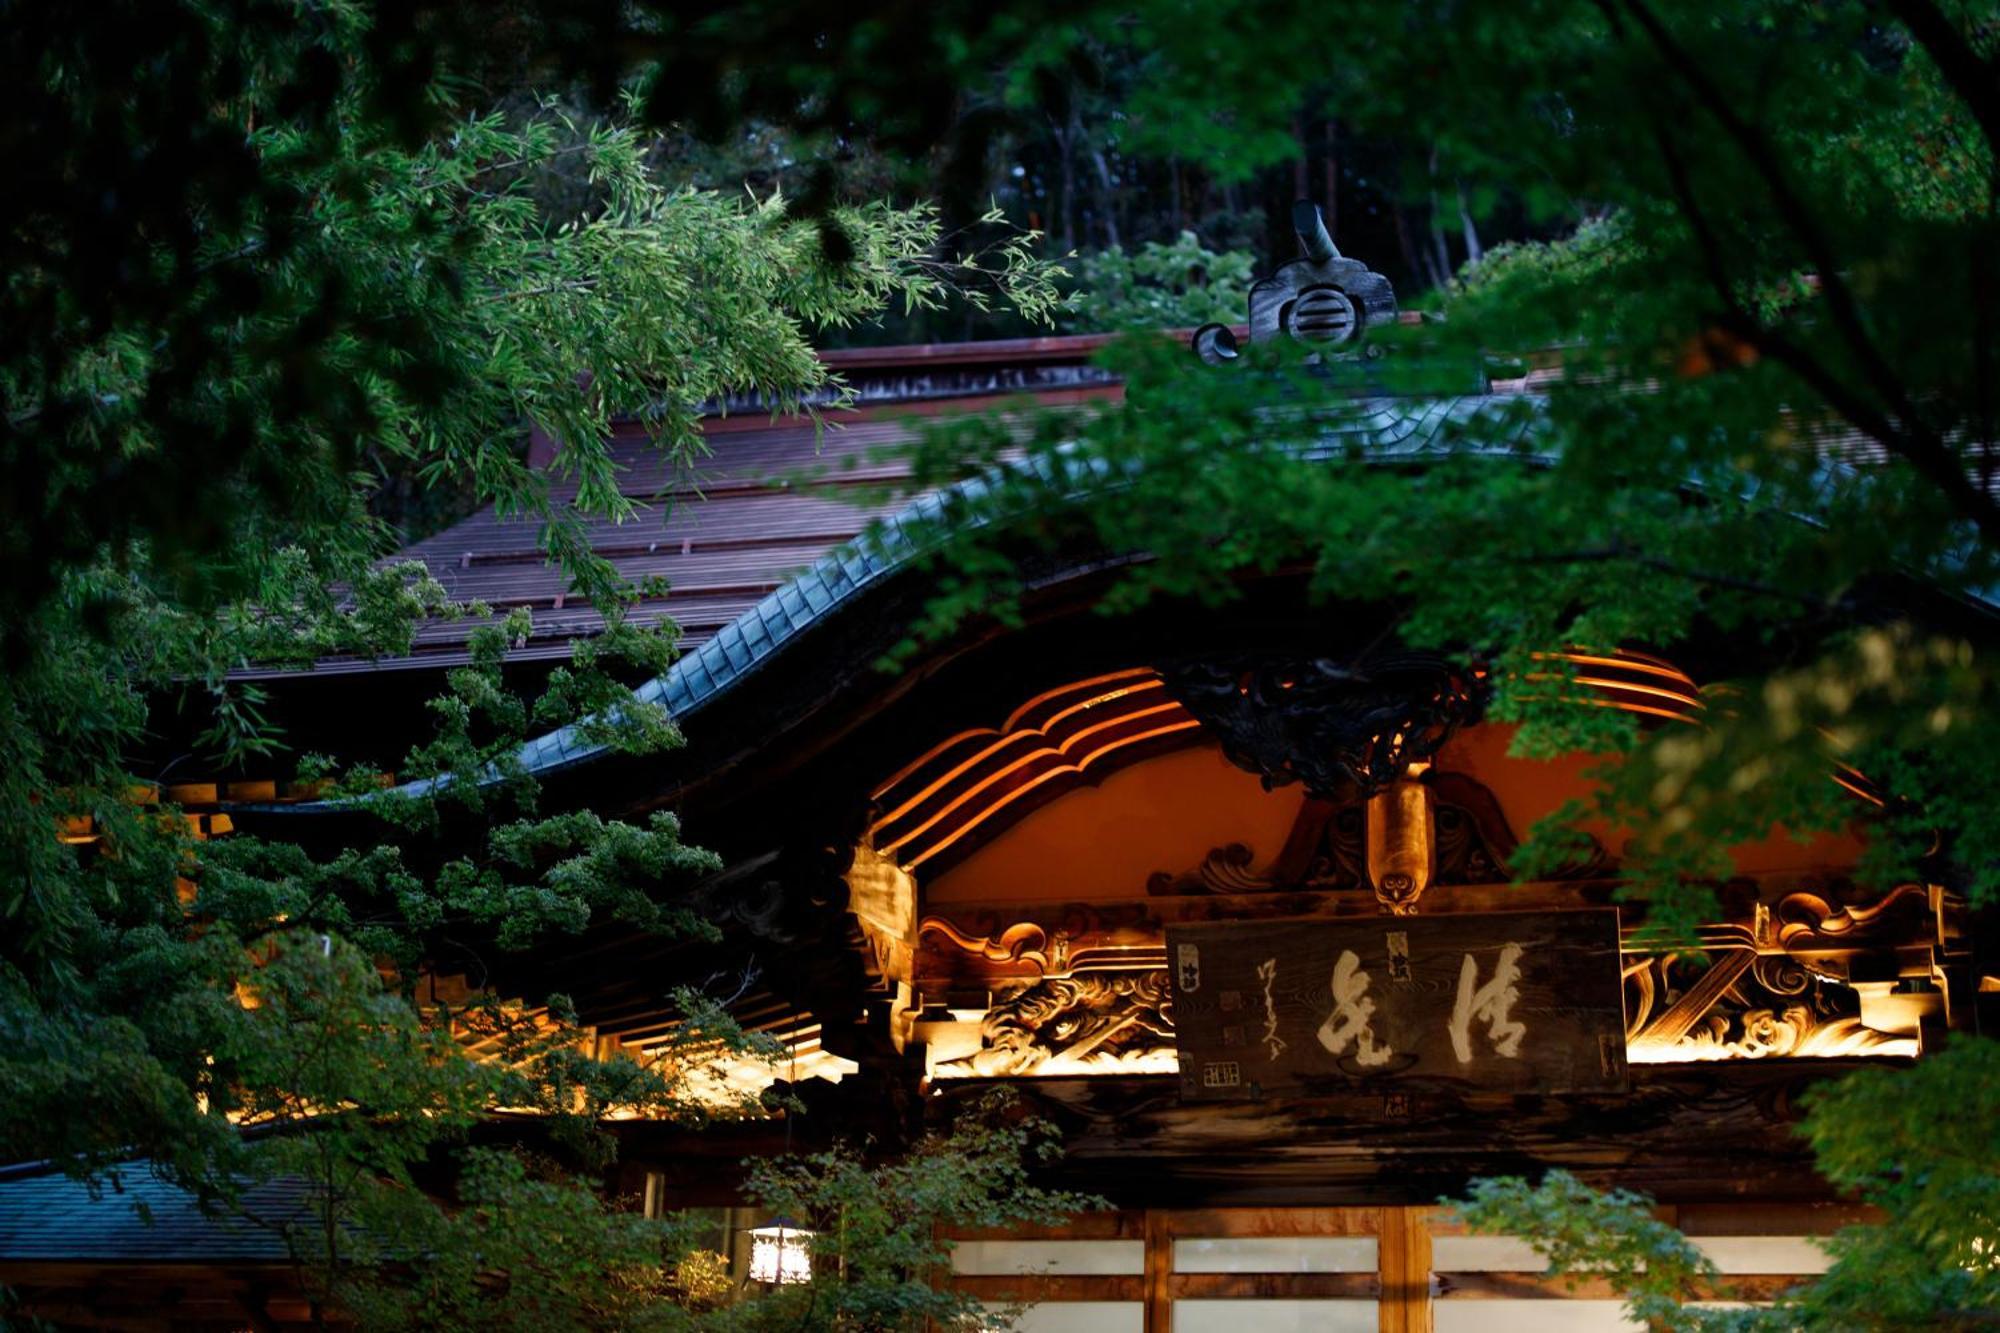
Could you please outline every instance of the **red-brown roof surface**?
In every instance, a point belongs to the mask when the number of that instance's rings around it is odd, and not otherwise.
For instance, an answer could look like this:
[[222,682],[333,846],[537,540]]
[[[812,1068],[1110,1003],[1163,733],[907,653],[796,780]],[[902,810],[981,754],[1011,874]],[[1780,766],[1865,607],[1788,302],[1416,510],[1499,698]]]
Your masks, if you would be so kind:
[[[827,414],[824,431],[802,417],[775,419],[751,406],[709,416],[704,425],[711,455],[678,476],[634,424],[619,428],[610,444],[626,495],[649,506],[633,522],[590,524],[593,547],[630,580],[665,579],[668,595],[643,599],[631,613],[636,624],[671,618],[683,628],[683,647],[693,650],[819,558],[858,535],[871,520],[899,510],[909,497],[885,497],[882,490],[907,475],[901,460],[875,456],[911,435],[914,421],[937,414],[991,411],[1029,399],[1042,406],[1116,396],[1123,386],[1088,361],[1110,335],[1091,335],[828,351],[821,357],[853,390],[857,407]],[[534,519],[502,519],[490,508],[404,549],[397,559],[421,559],[457,601],[482,600],[502,614],[525,606],[534,632],[511,656],[514,661],[566,657],[570,639],[600,631],[602,618],[569,594],[565,578],[544,561]],[[423,624],[411,656],[384,660],[333,658],[317,664],[314,675],[461,664],[472,620]],[[1824,457],[1857,466],[1880,461],[1880,449],[1836,430],[1812,442]],[[1533,391],[1557,371],[1546,369],[1490,387],[1497,394]],[[573,483],[554,487],[558,504],[576,491]],[[296,675],[295,671],[251,671],[243,675]]]
[[[913,421],[943,412],[990,411],[1028,398],[1043,406],[1119,394],[1117,382],[1085,363],[1106,336],[1078,336],[826,352],[822,358],[853,385],[860,406],[826,415],[827,429],[799,417],[777,419],[755,412],[711,416],[704,425],[711,455],[680,476],[634,425],[619,428],[610,444],[624,494],[649,506],[632,522],[589,524],[593,547],[634,583],[657,576],[668,581],[668,595],[640,601],[632,613],[635,623],[678,622],[686,648],[696,647],[807,566],[907,501],[882,497],[882,487],[907,475],[903,462],[870,455],[911,435]],[[533,617],[533,634],[510,658],[524,661],[565,656],[570,638],[601,630],[602,617],[570,594],[564,576],[548,565],[538,545],[538,524],[531,518],[504,519],[489,508],[408,547],[395,558],[421,560],[457,601],[483,600],[501,614],[525,606]],[[419,628],[413,655],[389,660],[330,658],[315,667],[315,674],[449,666],[465,660],[464,645],[475,621],[429,622]],[[574,482],[553,489],[558,503],[575,494]]]

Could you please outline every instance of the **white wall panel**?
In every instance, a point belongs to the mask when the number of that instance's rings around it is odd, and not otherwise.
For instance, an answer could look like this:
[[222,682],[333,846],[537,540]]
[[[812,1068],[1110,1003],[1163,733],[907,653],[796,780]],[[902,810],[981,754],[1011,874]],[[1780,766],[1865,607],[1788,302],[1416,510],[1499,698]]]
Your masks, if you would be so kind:
[[1028,1273],[1045,1273],[1053,1275],[1139,1275],[1144,1273],[1144,1242],[1140,1240],[1101,1239],[1097,1240],[979,1240],[958,1242],[953,1252],[953,1272],[968,1275],[1014,1275]]
[[1725,1274],[1816,1274],[1824,1272],[1831,1266],[1831,1257],[1809,1238],[1776,1236],[1693,1237],[1698,1248]]
[[1455,1300],[1446,1298],[1433,1303],[1433,1333],[1624,1333],[1628,1330],[1644,1330],[1644,1325],[1626,1319],[1620,1302],[1608,1300],[1558,1299],[1477,1299]]
[[1547,1262],[1524,1240],[1508,1236],[1476,1235],[1439,1235],[1432,1239],[1432,1269],[1436,1272],[1541,1272],[1546,1270]]
[[1375,1333],[1379,1325],[1378,1303],[1372,1300],[1316,1299],[1215,1299],[1207,1300],[1178,1300],[1173,1303],[1172,1324],[1175,1333]]
[[1174,1270],[1185,1273],[1315,1273],[1374,1272],[1377,1268],[1377,1243],[1374,1237],[1302,1236],[1278,1237],[1180,1238],[1174,1241]]
[[1014,1326],[1016,1333],[1144,1333],[1144,1307],[1140,1302],[1073,1301],[1069,1302],[1049,1302],[1027,1307]]

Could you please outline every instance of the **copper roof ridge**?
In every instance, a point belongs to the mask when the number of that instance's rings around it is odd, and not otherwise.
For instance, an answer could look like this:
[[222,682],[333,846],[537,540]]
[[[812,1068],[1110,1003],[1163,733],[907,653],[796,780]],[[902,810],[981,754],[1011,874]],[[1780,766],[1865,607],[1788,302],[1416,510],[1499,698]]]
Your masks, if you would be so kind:
[[[1039,362],[1082,358],[1128,334],[1117,332],[1093,332],[1089,333],[1036,335],[1012,338],[825,349],[815,352],[821,363],[838,370],[981,363],[996,361]],[[1160,329],[1156,335],[1184,343],[1193,332],[1192,328]],[[1247,334],[1247,324],[1239,327]]]

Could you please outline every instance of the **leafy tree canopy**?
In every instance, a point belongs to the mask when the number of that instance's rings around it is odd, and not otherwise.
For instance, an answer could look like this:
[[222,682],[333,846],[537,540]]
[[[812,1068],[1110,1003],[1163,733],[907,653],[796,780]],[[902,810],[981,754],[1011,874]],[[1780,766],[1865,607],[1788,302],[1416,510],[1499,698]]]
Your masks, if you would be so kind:
[[[710,864],[673,826],[535,816],[531,784],[507,762],[522,734],[626,704],[607,665],[661,666],[672,637],[617,627],[540,703],[511,697],[498,675],[507,629],[488,626],[409,770],[499,777],[445,788],[496,824],[491,839],[418,859],[402,834],[326,859],[245,839],[198,844],[132,768],[152,693],[190,693],[214,713],[213,749],[240,758],[274,743],[231,664],[405,643],[412,615],[454,613],[420,576],[372,567],[393,543],[368,503],[387,475],[542,516],[547,552],[616,617],[621,591],[582,541],[581,519],[628,512],[600,443],[612,416],[642,419],[675,457],[694,451],[697,404],[733,388],[792,403],[824,381],[807,333],[970,285],[1046,315],[1056,277],[1018,240],[973,248],[921,208],[846,202],[829,172],[805,182],[803,208],[684,190],[655,173],[646,123],[717,137],[753,120],[833,163],[854,142],[967,183],[1010,119],[1048,113],[1067,135],[1081,86],[1143,146],[1237,181],[1287,160],[1303,100],[1424,151],[1426,188],[1455,194],[1467,219],[1510,210],[1557,240],[1494,253],[1435,302],[1442,321],[1384,336],[1381,360],[1328,368],[1276,347],[1221,373],[1144,342],[1121,350],[1130,404],[1038,424],[1027,446],[1048,468],[1007,472],[992,501],[1039,526],[978,525],[939,554],[956,571],[924,632],[1006,607],[1019,590],[980,542],[1091,539],[1147,553],[1109,604],[1232,597],[1242,575],[1305,566],[1322,595],[1402,606],[1401,636],[1489,660],[1524,747],[1621,749],[1603,811],[1636,831],[1626,868],[1662,923],[1687,925],[1739,836],[1852,819],[1827,770],[1850,764],[1878,791],[1870,876],[1938,879],[1987,901],[1997,882],[1990,635],[1973,605],[1995,584],[1995,211],[2000,15],[1959,0],[1439,3],[1193,10],[1170,0],[1055,6],[525,5],[472,25],[453,6],[189,2],[29,7],[0,36],[10,90],[0,411],[10,486],[0,500],[0,820],[8,862],[0,889],[0,1150],[91,1170],[136,1149],[221,1192],[246,1173],[304,1173],[348,1213],[399,1199],[432,1145],[496,1102],[544,1107],[589,1147],[591,1115],[613,1105],[688,1113],[680,1071],[580,1060],[560,1010],[446,1015],[412,1002],[409,966],[444,925],[515,945],[607,915],[697,935],[670,893]],[[1739,690],[1698,730],[1643,731],[1566,705],[1533,654],[1560,645],[1727,648]],[[1536,365],[1547,393],[1468,414],[1420,472],[1322,447],[1362,389],[1424,391]],[[603,116],[480,110],[484,61],[516,39],[586,82]],[[574,1228],[599,1212],[517,1162],[476,1163],[467,1198]],[[992,467],[1018,437],[972,422],[924,442],[920,485]],[[548,429],[581,503],[562,510],[520,455],[528,423]],[[628,706],[621,745],[674,745],[672,720]],[[519,1055],[498,1069],[463,1058],[447,1016]],[[1829,1170],[1887,1182],[1887,1173],[1826,1140]],[[582,202],[553,214],[535,186],[555,172]],[[382,813],[424,827],[430,805],[386,802]],[[367,1243],[324,1223],[299,1246]]]
[[1537,1184],[1506,1177],[1476,1183],[1459,1212],[1474,1229],[1525,1236],[1548,1261],[1551,1275],[1602,1274],[1624,1298],[1628,1315],[1649,1327],[1694,1333],[1976,1327],[1989,1322],[2000,1288],[1992,1247],[2000,1217],[1998,1106],[2000,1042],[1961,1040],[1908,1071],[1867,1070],[1815,1091],[1803,1128],[1829,1181],[1884,1209],[1885,1223],[1850,1228],[1829,1239],[1830,1271],[1762,1308],[1713,1308],[1700,1302],[1729,1299],[1729,1286],[1699,1249],[1655,1215],[1643,1195],[1592,1192],[1566,1173],[1552,1172]]
[[[919,634],[943,634],[1020,596],[1006,553],[1085,538],[1151,558],[1129,567],[1107,610],[1170,596],[1197,608],[1237,596],[1242,578],[1302,567],[1331,618],[1356,601],[1396,607],[1402,640],[1481,658],[1495,668],[1497,718],[1521,722],[1521,751],[1611,750],[1599,805],[1542,828],[1520,872],[1563,858],[1567,819],[1594,812],[1629,830],[1627,888],[1663,930],[1685,932],[1714,908],[1705,888],[1731,873],[1726,848],[1769,830],[1866,825],[1868,883],[1939,882],[1989,905],[2000,885],[1992,768],[1996,401],[1996,152],[2000,152],[2000,13],[1987,4],[1564,1],[1518,5],[1348,5],[1335,23],[1308,7],[1270,7],[1208,23],[1173,4],[1108,6],[1015,51],[1022,90],[1087,31],[1145,63],[1124,107],[1132,134],[1226,172],[1250,173],[1294,152],[1292,120],[1311,89],[1354,123],[1432,146],[1435,173],[1462,183],[1475,212],[1517,206],[1560,239],[1502,247],[1461,272],[1420,328],[1379,332],[1379,360],[1310,365],[1312,348],[1262,347],[1227,369],[1198,368],[1179,347],[1127,345],[1128,403],[1039,424],[1025,470],[1001,466],[1017,436],[980,422],[942,427],[918,448],[919,486],[982,472],[994,481],[940,527],[941,592]],[[1772,1311],[1701,1311],[1686,1304],[1710,1275],[1699,1255],[1633,1197],[1598,1197],[1567,1178],[1487,1183],[1467,1208],[1479,1225],[1529,1235],[1562,1271],[1608,1266],[1638,1318],[1666,1327],[1902,1328],[1990,1323],[1996,1149],[1979,1095],[1991,1087],[1992,1042],[1971,1038],[1909,1071],[1871,1071],[1823,1092],[1806,1126],[1828,1179],[1883,1205],[1888,1220],[1839,1239],[1834,1270]],[[1645,728],[1575,701],[1539,654],[1564,646],[1652,648],[1700,661],[1716,689],[1701,728]],[[1419,464],[1375,448],[1365,424],[1379,397],[1461,394],[1469,373],[1532,380],[1540,391],[1467,409]],[[1864,774],[1878,804],[1856,804],[1829,777]]]
[[[1571,231],[1561,241],[1503,246],[1462,272],[1422,327],[1377,330],[1379,359],[1308,366],[1310,348],[1274,346],[1220,370],[1165,347],[1125,348],[1129,403],[1045,423],[1030,448],[1041,467],[1005,471],[986,504],[1034,525],[968,524],[929,631],[1009,602],[1007,569],[973,547],[1090,536],[1117,550],[1145,550],[1108,609],[1167,594],[1207,602],[1234,596],[1239,576],[1304,565],[1322,598],[1397,605],[1404,641],[1477,655],[1497,667],[1497,717],[1525,722],[1521,748],[1623,750],[1599,812],[1636,833],[1626,869],[1665,925],[1684,927],[1710,907],[1698,885],[1728,874],[1725,847],[1779,823],[1799,831],[1870,819],[1876,879],[1939,878],[1985,901],[1995,886],[1987,631],[1958,610],[1992,588],[2000,514],[1988,489],[1994,458],[1994,14],[1978,6],[1722,3],[1672,7],[1609,0],[1434,13],[1400,4],[1346,6],[1339,23],[1282,7],[1236,23],[1176,23],[1172,6],[1119,6],[1107,32],[1148,63],[1127,110],[1134,125],[1222,168],[1253,169],[1282,154],[1299,89],[1324,89],[1357,124],[1406,127],[1477,200],[1510,199]],[[1720,693],[1704,728],[1639,731],[1617,716],[1573,706],[1536,655],[1563,646],[1648,648],[1702,658]],[[1538,391],[1463,413],[1421,470],[1383,466],[1354,427],[1357,395],[1453,396],[1482,375],[1516,378],[1533,368]],[[920,487],[995,465],[1011,441],[995,426],[942,428],[918,453]],[[1827,780],[1838,763],[1861,769],[1883,800],[1871,813]]]
[[1192,232],[1183,232],[1172,244],[1150,240],[1131,253],[1115,247],[1088,256],[1078,261],[1078,289],[1070,297],[1069,320],[1081,328],[1136,330],[1191,328],[1210,323],[1241,323],[1247,306],[1254,260],[1247,252],[1216,253],[1204,247]]
[[[490,36],[445,7],[195,2],[33,8],[0,35],[0,64],[22,96],[9,122],[0,363],[0,451],[15,482],[0,501],[0,920],[0,1154],[102,1179],[137,1158],[234,1207],[263,1179],[305,1181],[312,1210],[255,1218],[283,1235],[322,1308],[362,1308],[428,1327],[487,1327],[508,1290],[476,1256],[501,1215],[520,1246],[569,1242],[564,1273],[522,1272],[516,1296],[542,1327],[614,1327],[623,1317],[589,1305],[607,1270],[639,1286],[687,1249],[674,1228],[607,1212],[594,1187],[611,1145],[598,1123],[611,1110],[691,1121],[769,1111],[703,1084],[717,1057],[769,1058],[770,1042],[736,1030],[711,997],[683,991],[675,1040],[647,1061],[593,1056],[560,995],[506,1002],[480,991],[489,957],[609,919],[687,941],[714,935],[680,898],[717,864],[662,813],[636,824],[580,813],[542,815],[514,754],[532,732],[578,722],[629,754],[678,746],[674,723],[619,682],[666,669],[675,633],[626,623],[631,593],[590,550],[585,525],[637,514],[605,450],[612,420],[640,420],[672,463],[698,456],[702,403],[749,391],[782,408],[837,389],[811,348],[816,331],[950,298],[1048,315],[1061,271],[1031,256],[1028,235],[948,236],[930,206],[858,202],[800,219],[784,201],[680,186],[615,89],[586,117],[542,97],[483,112],[476,60],[503,48],[508,12]],[[199,766],[273,760],[283,742],[231,668],[345,652],[403,653],[425,615],[481,621],[402,772],[445,779],[423,796],[383,792],[336,756],[304,766],[376,822],[336,854],[240,835],[208,841],[159,794],[167,773],[142,765],[153,702],[177,697],[213,718]],[[422,570],[381,564],[400,537],[373,508],[388,485],[464,495],[540,519],[544,550],[610,621],[534,699],[514,694],[501,668],[518,624],[450,602]],[[549,1163],[464,1151],[465,1132],[499,1106],[541,1114],[559,1151]],[[463,1005],[418,998],[449,937],[475,991]],[[408,1263],[419,1252],[465,1260],[432,1273],[436,1309],[410,1307]],[[467,1210],[444,1210],[428,1191],[458,1161]],[[558,442],[550,469],[525,463],[530,426]],[[449,809],[469,812],[473,838],[432,839]],[[965,1196],[1009,1182],[980,1167],[963,1174]]]

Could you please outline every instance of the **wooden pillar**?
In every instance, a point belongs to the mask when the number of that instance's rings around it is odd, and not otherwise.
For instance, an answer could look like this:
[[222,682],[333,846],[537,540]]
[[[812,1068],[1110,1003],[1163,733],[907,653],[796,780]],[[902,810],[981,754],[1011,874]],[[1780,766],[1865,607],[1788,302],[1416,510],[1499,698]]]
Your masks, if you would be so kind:
[[1428,1207],[1385,1207],[1381,1209],[1378,1236],[1378,1259],[1380,1280],[1379,1333],[1430,1333],[1432,1327],[1431,1306],[1431,1240]]
[[1172,1319],[1171,1276],[1174,1264],[1174,1242],[1167,1212],[1161,1209],[1148,1209],[1145,1214],[1144,1237],[1144,1333],[1171,1333]]

